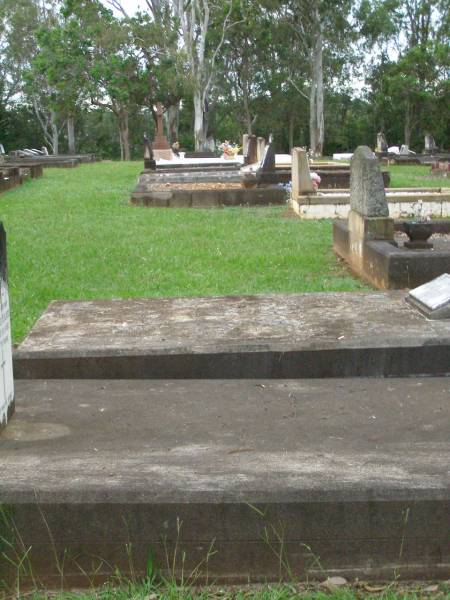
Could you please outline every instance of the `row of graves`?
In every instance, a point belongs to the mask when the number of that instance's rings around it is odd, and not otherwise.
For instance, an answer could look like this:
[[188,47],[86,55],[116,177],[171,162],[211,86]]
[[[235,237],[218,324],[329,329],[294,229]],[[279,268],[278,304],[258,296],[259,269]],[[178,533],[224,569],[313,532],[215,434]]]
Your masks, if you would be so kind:
[[440,162],[446,164],[448,172],[448,163],[450,159],[450,153],[439,148],[436,143],[433,136],[429,133],[425,134],[424,141],[424,148],[422,153],[418,154],[410,149],[408,144],[402,144],[400,147],[394,146],[389,147],[385,136],[383,132],[377,133],[377,139],[375,151],[378,158],[385,164],[412,165],[429,165],[432,169],[436,169],[436,165]]
[[3,145],[0,144],[0,192],[6,191],[22,184],[28,179],[34,179],[42,177],[43,173],[43,169],[42,165],[33,162],[28,164],[24,164],[19,162],[15,163],[11,162],[7,159]]
[[[227,158],[195,153],[176,156],[172,151],[163,130],[163,112],[160,104],[157,108],[157,123],[155,140],[151,143],[146,137],[144,144],[144,169],[131,196],[131,203],[151,207],[192,207],[196,208],[224,206],[284,204],[286,200],[286,187],[292,179],[292,157],[288,154],[276,154],[272,136],[268,140],[254,135],[243,135],[242,155],[233,154]],[[323,161],[314,166],[315,175],[321,183],[321,189],[327,189],[349,187],[350,170],[348,165]],[[389,172],[384,174],[386,185],[389,185]]]
[[73,168],[83,163],[87,163],[96,162],[98,159],[95,154],[65,155],[49,155],[47,148],[43,146],[41,150],[35,149],[25,149],[12,151],[7,155],[2,144],[0,144],[0,192],[8,190],[20,185],[29,178],[33,179],[42,177],[44,168]]
[[[20,346],[11,354],[5,236],[0,230],[1,356],[0,414],[4,428],[0,435],[1,573],[4,582],[15,586],[93,586],[114,576],[143,577],[155,572],[189,581],[227,583],[343,577],[349,580],[450,579],[450,548],[448,533],[450,434],[450,274],[435,277],[431,250],[409,250],[423,255],[427,282],[410,290],[211,297],[52,302]],[[335,229],[335,248],[360,271],[369,269],[367,247],[392,242],[393,222],[388,216],[384,185],[377,161],[369,148],[358,148],[351,163],[351,212],[346,229]]]

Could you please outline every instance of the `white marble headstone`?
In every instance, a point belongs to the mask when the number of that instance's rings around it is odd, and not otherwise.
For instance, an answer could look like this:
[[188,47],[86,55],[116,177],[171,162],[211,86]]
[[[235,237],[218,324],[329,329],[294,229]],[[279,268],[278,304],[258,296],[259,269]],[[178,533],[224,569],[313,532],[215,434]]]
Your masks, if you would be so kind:
[[410,291],[407,297],[407,301],[418,309],[429,318],[436,319],[443,319],[450,318],[450,274],[443,274],[433,280]]
[[0,224],[0,427],[6,424],[8,417],[12,409],[14,400],[14,385],[13,374],[12,351],[12,344],[9,301],[6,260],[6,235],[2,224]]

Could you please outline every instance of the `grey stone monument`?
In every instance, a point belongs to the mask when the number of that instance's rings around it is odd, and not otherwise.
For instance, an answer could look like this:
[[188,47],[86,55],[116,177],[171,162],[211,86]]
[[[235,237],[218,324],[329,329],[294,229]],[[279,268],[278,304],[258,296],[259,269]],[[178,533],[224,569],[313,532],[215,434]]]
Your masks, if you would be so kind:
[[432,154],[438,149],[435,141],[433,136],[431,134],[427,133],[426,135],[425,133],[425,144],[424,153],[427,154]]
[[380,153],[382,153],[387,152],[388,148],[388,145],[385,136],[381,131],[377,135],[377,142],[376,151]]
[[0,428],[5,426],[14,409],[14,387],[13,374],[12,351],[12,343],[10,319],[9,299],[7,277],[7,264],[6,233],[2,223],[0,223]]
[[293,148],[292,153],[292,194],[293,198],[306,194],[310,194],[314,193],[314,188],[311,179],[307,151],[303,148]]
[[266,142],[264,137],[257,137],[257,162],[261,162],[263,158],[265,149],[266,147]]
[[153,149],[151,143],[146,134],[144,134],[144,169],[149,170],[156,171],[156,162],[154,156]]
[[253,164],[257,162],[257,139],[255,135],[250,135],[248,139],[247,150],[245,155],[244,153],[244,165],[248,165]]
[[384,183],[377,159],[371,149],[366,146],[359,146],[352,156],[350,168],[350,210],[348,220],[350,251],[350,261],[360,270],[363,265],[363,256],[364,242],[370,240],[379,240],[394,241],[394,220],[389,217],[389,210],[385,192]]

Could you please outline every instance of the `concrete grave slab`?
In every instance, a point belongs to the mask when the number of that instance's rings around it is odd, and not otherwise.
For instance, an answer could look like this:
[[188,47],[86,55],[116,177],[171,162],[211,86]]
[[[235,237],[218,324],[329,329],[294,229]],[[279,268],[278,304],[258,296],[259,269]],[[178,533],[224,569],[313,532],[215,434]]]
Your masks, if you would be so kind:
[[[406,579],[450,577],[450,544],[448,539],[450,383],[448,378],[405,379],[169,381],[18,381],[17,386],[17,413],[0,437],[0,498],[29,552],[34,576],[49,585],[61,582],[54,556],[64,556],[65,585],[87,585],[82,569],[98,583],[117,568],[124,574],[144,575],[149,557],[167,574],[165,550],[172,559],[175,545],[185,554],[184,575],[206,558],[210,546],[214,552],[206,566],[213,581],[275,580],[288,576],[279,566],[279,558],[264,539],[265,529],[277,549],[276,533],[282,536],[284,557],[297,577],[324,577],[324,573],[350,577],[392,579],[393,572]],[[180,576],[182,562],[176,560],[174,576]]]
[[146,299],[52,303],[14,355],[15,378],[205,378],[395,376],[418,374],[450,374],[450,322],[431,322],[406,303],[404,292],[365,292],[361,293],[322,293],[308,294]]

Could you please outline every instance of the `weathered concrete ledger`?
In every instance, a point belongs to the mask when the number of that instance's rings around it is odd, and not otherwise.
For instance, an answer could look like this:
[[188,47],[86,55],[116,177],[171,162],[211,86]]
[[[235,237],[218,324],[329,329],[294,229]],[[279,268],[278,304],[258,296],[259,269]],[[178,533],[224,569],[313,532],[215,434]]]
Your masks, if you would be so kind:
[[398,376],[417,374],[450,374],[450,322],[431,322],[406,303],[404,292],[366,292],[362,293],[332,293],[193,298],[179,298],[52,303],[14,355],[15,378],[208,378]]
[[[280,568],[279,559],[264,539],[265,527],[275,550],[281,550],[295,577],[335,575],[392,580],[394,572],[404,578],[448,578],[450,574],[450,544],[448,535],[450,410],[448,378],[396,379],[201,381],[22,381],[17,383],[17,413],[0,437],[0,501],[29,551],[34,576],[49,586],[62,583],[54,558],[60,556],[66,585],[90,585],[111,574],[116,566],[127,576],[133,564],[136,574],[144,576],[149,556],[167,573],[165,547],[172,562],[176,543],[179,557],[185,551],[184,576],[207,557],[210,546],[215,553],[200,570],[201,575],[208,570],[211,581],[277,580],[290,575]],[[175,562],[175,576],[181,576],[181,558]],[[1,534],[13,537],[3,520]],[[8,564],[2,555],[3,577]],[[84,578],[83,569],[93,580]]]

